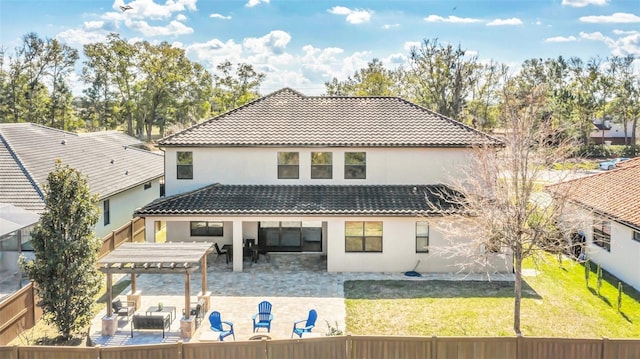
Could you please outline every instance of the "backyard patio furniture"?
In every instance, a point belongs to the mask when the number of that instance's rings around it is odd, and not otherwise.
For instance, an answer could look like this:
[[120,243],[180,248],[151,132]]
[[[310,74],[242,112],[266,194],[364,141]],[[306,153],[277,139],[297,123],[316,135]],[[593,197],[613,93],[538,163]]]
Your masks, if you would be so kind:
[[[235,342],[235,336],[233,327],[233,323],[226,321],[221,321],[221,314],[217,311],[213,311],[209,316],[210,327],[212,331],[219,333],[219,340],[224,342],[224,338],[228,336],[228,335],[232,335]],[[229,330],[224,330],[223,324],[229,326]]]
[[[295,321],[293,327],[291,337],[292,339],[294,334],[299,335],[297,336],[302,337],[303,333],[310,333],[313,328],[314,328],[317,317],[317,313],[315,309],[311,309],[308,314],[308,318],[305,320]],[[298,327],[298,324],[304,323],[304,327]]]
[[225,250],[221,250],[216,242],[215,244],[214,242],[214,246],[217,254],[216,261],[219,256],[224,255],[226,259],[226,264],[230,263],[229,262],[229,252]]
[[268,332],[270,332],[271,322],[273,319],[273,314],[271,314],[272,306],[270,302],[266,301],[262,301],[258,306],[258,312],[252,316],[253,324],[253,330],[254,334],[259,328],[266,328]]
[[141,330],[162,330],[163,338],[165,337],[165,329],[169,330],[171,321],[170,320],[170,313],[163,314],[157,315],[141,315],[137,314],[132,317],[131,328],[131,338],[133,335],[134,329]]
[[136,308],[135,307],[135,302],[133,301],[127,301],[127,306],[124,306],[121,300],[119,298],[112,301],[112,306],[114,313],[118,316],[126,317],[128,321],[130,318],[134,313]]
[[201,321],[204,316],[204,300],[201,300],[196,303],[194,308],[191,309],[190,313],[190,317],[194,317],[195,319],[196,328],[199,326]]

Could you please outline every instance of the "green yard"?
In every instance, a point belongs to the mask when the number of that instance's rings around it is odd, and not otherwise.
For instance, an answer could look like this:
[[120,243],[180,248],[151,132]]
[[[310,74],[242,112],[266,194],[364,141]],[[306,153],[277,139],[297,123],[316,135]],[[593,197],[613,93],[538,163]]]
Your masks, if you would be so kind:
[[[513,282],[475,282],[467,281],[453,282],[424,280],[420,281],[349,281],[345,283],[348,333],[365,335],[476,336],[513,336]],[[617,309],[617,281],[605,274],[599,296],[596,290],[595,265],[589,279],[589,288],[585,284],[584,266],[569,260],[564,260],[561,268],[557,259],[546,257],[546,261],[535,270],[532,260],[525,263],[527,275],[524,280],[521,327],[524,336],[636,338],[640,337],[640,294],[625,286],[621,313]]]

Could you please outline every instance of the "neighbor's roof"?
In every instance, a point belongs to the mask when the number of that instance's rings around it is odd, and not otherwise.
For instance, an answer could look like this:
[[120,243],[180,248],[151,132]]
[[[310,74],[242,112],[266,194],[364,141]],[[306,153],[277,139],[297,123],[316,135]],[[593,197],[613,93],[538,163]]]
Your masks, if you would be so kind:
[[33,212],[8,204],[0,202],[0,236],[5,235],[17,230],[28,227],[37,223],[39,219],[39,215]]
[[12,204],[25,209],[41,212],[44,208],[42,193],[49,173],[54,170],[56,159],[61,159],[63,163],[78,170],[88,178],[90,188],[92,193],[104,198],[157,178],[163,175],[164,167],[162,155],[133,147],[142,143],[134,138],[120,132],[112,131],[77,134],[28,123],[0,124],[0,198],[0,202]]
[[375,147],[467,147],[477,144],[499,145],[500,141],[453,120],[397,97],[340,97],[306,96],[287,88],[278,91],[161,140],[160,146],[322,146]]
[[304,215],[374,215],[395,216],[440,215],[457,212],[458,208],[452,200],[455,192],[443,185],[260,185],[228,185],[214,184],[189,192],[159,199],[136,211],[137,215]]
[[618,168],[608,171],[558,184],[557,189],[569,188],[570,198],[577,203],[584,207],[609,217],[616,221],[632,227],[640,229],[640,157],[623,162]]

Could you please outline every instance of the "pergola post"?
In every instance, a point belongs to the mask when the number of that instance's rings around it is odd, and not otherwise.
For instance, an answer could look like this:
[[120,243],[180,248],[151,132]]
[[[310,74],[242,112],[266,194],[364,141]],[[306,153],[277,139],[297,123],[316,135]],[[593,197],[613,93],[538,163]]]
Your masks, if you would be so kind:
[[187,270],[185,274],[185,304],[184,309],[185,307],[185,313],[184,317],[187,318],[190,316],[190,272]]
[[106,290],[107,298],[107,316],[110,317],[113,315],[112,307],[111,303],[113,302],[112,283],[112,274],[111,272],[107,272],[107,286]]
[[191,318],[190,312],[190,272],[188,268],[184,268],[186,269],[185,276],[185,305],[184,314],[180,320],[180,324],[181,338],[187,339],[192,337],[195,331],[195,318]]
[[106,302],[107,310],[107,315],[102,318],[102,329],[101,334],[105,336],[113,336],[117,329],[117,316],[113,315],[112,306],[113,297],[112,292],[112,273],[109,271],[107,271],[107,288],[106,292],[107,296],[107,304]]

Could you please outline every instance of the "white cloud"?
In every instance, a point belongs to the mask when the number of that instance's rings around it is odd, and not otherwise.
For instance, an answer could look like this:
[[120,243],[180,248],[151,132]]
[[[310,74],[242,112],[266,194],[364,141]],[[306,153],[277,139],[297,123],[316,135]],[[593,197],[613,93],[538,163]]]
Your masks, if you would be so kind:
[[616,39],[606,36],[599,32],[589,33],[581,32],[579,36],[583,39],[602,42],[608,46],[611,50],[611,54],[615,56],[622,56],[631,55],[640,56],[640,32],[636,33]]
[[508,19],[496,19],[491,21],[486,24],[488,26],[495,26],[516,25],[522,25],[522,21],[518,18],[512,18]]
[[351,24],[359,24],[369,22],[371,18],[371,16],[374,12],[370,10],[366,10],[358,9],[353,10],[346,7],[340,6],[336,6],[328,10],[329,13],[337,15],[346,15],[346,21]]
[[187,20],[187,17],[186,16],[182,14],[178,14],[175,19],[179,21],[183,21]]
[[634,14],[626,13],[615,13],[608,16],[584,16],[579,18],[579,21],[589,23],[640,23],[640,17]]
[[187,26],[178,21],[173,20],[166,26],[154,26],[150,25],[145,21],[128,21],[124,23],[130,28],[136,30],[140,32],[145,36],[164,36],[173,35],[173,36],[189,34],[194,32],[193,28]]
[[56,37],[57,38],[69,45],[82,45],[90,43],[99,42],[106,42],[107,33],[100,31],[87,31],[83,29],[69,29],[58,34]]
[[204,43],[194,43],[187,46],[186,51],[188,55],[214,69],[217,64],[223,62],[226,58],[233,63],[239,62],[242,56],[242,46],[231,40],[224,42],[218,39],[213,39]]
[[111,17],[117,17],[120,19],[130,18],[128,19],[139,19],[148,18],[156,20],[170,18],[175,12],[181,12],[186,10],[193,11],[197,10],[196,4],[197,0],[168,0],[163,4],[158,4],[151,0],[134,0],[126,4],[132,7],[125,12],[122,12],[119,7],[125,4],[123,0],[115,0],[112,7],[117,13],[106,13]]
[[258,38],[247,38],[243,40],[243,47],[255,53],[265,53],[280,54],[284,53],[287,45],[291,40],[291,36],[286,32],[279,30],[275,30],[262,37]]
[[640,33],[640,30],[637,31],[633,30],[613,30],[613,33],[616,35],[632,35]]
[[391,67],[397,67],[406,64],[408,59],[406,55],[401,53],[393,53],[395,54],[390,54],[387,58],[383,58],[382,61],[385,64],[389,64],[393,66]]
[[102,29],[105,24],[105,22],[103,21],[86,21],[88,22],[84,22],[83,27],[84,29],[89,30],[97,30]]
[[555,43],[568,42],[573,42],[578,40],[573,36],[564,37],[560,36],[556,36],[558,37],[553,37],[545,39],[545,42]]
[[562,3],[563,6],[578,7],[585,7],[589,5],[603,6],[608,4],[609,0],[563,0]]
[[425,21],[430,22],[435,22],[456,23],[475,23],[480,22],[483,20],[472,18],[462,18],[455,16],[450,16],[446,18],[436,15],[429,15],[428,17],[424,18]]
[[388,30],[393,28],[397,28],[401,25],[397,23],[395,24],[387,24],[383,25],[383,29]]
[[221,14],[215,13],[212,14],[208,16],[211,18],[226,20],[229,20],[233,17],[229,16],[225,16]]
[[420,47],[422,44],[422,42],[414,41],[408,41],[404,43],[403,48],[407,51],[409,52],[410,51],[414,48],[420,48]]
[[253,7],[258,5],[261,3],[269,4],[270,0],[250,0],[244,5],[247,7]]

